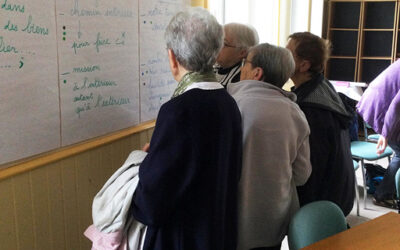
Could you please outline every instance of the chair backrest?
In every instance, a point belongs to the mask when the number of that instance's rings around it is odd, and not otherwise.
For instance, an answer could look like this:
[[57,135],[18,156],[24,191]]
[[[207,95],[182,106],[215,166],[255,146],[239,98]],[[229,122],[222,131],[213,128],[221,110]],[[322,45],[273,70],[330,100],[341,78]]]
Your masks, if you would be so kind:
[[300,208],[291,220],[289,227],[288,238],[289,248],[292,250],[300,249],[313,243],[345,230],[347,229],[347,225],[344,214],[338,206],[332,202],[328,201],[317,201],[308,204]]
[[363,124],[364,130],[364,140],[367,141],[377,142],[379,140],[379,136],[381,135],[374,133],[376,134],[368,134],[368,129],[369,129],[373,130],[371,126],[367,123],[364,120]]

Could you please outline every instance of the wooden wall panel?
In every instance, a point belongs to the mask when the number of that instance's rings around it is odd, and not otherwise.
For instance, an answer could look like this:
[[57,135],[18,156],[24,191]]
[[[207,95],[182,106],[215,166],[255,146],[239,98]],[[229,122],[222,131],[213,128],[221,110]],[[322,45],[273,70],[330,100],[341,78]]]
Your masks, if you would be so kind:
[[48,206],[50,211],[49,217],[50,223],[50,235],[51,249],[66,249],[65,225],[66,221],[64,217],[64,201],[63,196],[62,173],[62,162],[58,162],[51,164],[45,168],[47,172],[47,181],[49,202]]
[[0,250],[18,249],[17,244],[16,226],[15,215],[15,210],[14,193],[12,187],[12,181],[13,180],[10,179],[0,182]]
[[[98,154],[98,159],[101,165],[104,172],[104,173],[99,172],[101,171],[94,171],[94,175],[99,175],[101,175],[96,178],[95,176],[91,179],[93,183],[92,189],[91,191],[93,195],[94,196],[100,189],[104,184],[105,182],[112,174],[115,171],[113,165],[113,154],[112,149],[114,145],[113,144],[109,144],[104,146],[102,150]],[[93,155],[94,158],[97,155]]]
[[[89,177],[93,176],[94,172],[96,171],[92,171],[98,167],[99,171],[96,172],[102,173],[101,168],[98,166],[96,161],[92,161],[92,156],[94,152],[93,151],[87,154],[81,154],[77,156],[75,160],[76,178],[77,199],[78,213],[78,224],[79,236],[83,233],[82,229],[86,227],[92,223],[91,214],[91,208],[93,196],[90,192],[92,189],[90,188],[91,184],[89,181]],[[88,240],[83,237],[79,237],[79,242],[80,249],[90,249],[90,245]],[[93,178],[96,179],[96,177]]]
[[16,231],[18,243],[18,249],[30,249],[34,248],[35,244],[34,230],[33,219],[33,204],[31,192],[30,173],[21,175],[15,176],[12,183],[15,200],[15,214],[14,214],[16,221]]
[[91,210],[93,198],[107,180],[123,163],[131,151],[141,149],[145,143],[150,141],[153,130],[152,128],[90,150],[80,153],[50,164],[0,180],[0,250],[66,250],[91,249],[91,242],[82,234],[92,222]]
[[51,249],[51,241],[49,240],[50,230],[50,223],[49,216],[50,212],[49,207],[49,188],[47,184],[47,168],[40,168],[35,170],[30,173],[32,195],[33,207],[33,211],[32,215],[34,228],[33,229],[35,240],[35,249]]
[[69,158],[63,161],[62,168],[62,185],[64,205],[65,232],[66,249],[79,249],[79,239],[80,235],[79,226],[79,208],[77,202],[77,192],[76,173],[75,162],[77,157],[72,157],[74,158]]

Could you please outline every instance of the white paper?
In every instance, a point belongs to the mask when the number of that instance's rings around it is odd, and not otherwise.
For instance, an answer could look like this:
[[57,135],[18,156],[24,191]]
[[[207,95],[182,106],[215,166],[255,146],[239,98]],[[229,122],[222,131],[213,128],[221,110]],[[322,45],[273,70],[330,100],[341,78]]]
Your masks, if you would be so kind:
[[59,147],[60,143],[60,125],[57,68],[56,29],[54,7],[54,1],[43,0],[27,1],[12,1],[1,0],[0,5],[0,129],[0,164],[30,156]]
[[140,39],[140,77],[141,109],[141,122],[147,121],[156,118],[158,112],[162,104],[170,99],[177,83],[173,78],[170,71],[167,52],[164,37],[165,30],[173,16],[179,11],[183,10],[183,8],[189,4],[184,0],[141,0],[139,13]]
[[62,146],[67,145],[135,125],[139,123],[139,70],[138,59],[139,55],[138,40],[139,33],[138,28],[138,2],[130,0],[115,0],[111,1],[89,0],[75,0],[71,1],[58,1],[56,6],[57,16],[60,91],[61,107],[62,139]]

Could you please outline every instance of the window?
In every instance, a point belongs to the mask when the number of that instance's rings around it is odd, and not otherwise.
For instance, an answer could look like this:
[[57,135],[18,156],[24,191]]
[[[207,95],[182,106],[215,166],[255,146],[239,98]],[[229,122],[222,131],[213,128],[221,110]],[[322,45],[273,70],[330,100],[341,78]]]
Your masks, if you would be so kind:
[[304,31],[309,31],[321,37],[322,30],[323,8],[323,0],[250,0],[246,1],[240,0],[208,0],[208,6],[210,11],[216,18],[222,24],[233,22],[248,24],[252,25],[259,32],[260,42],[267,42],[272,44],[285,46],[288,35],[295,32]]

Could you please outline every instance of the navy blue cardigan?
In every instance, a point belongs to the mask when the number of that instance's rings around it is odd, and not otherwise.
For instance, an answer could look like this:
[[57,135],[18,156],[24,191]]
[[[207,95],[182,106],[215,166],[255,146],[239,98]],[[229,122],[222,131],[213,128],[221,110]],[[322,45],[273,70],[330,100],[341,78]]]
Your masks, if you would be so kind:
[[[316,89],[318,84],[323,84],[322,81],[327,81],[321,73],[306,83],[304,83],[294,91],[298,97],[297,102],[299,106],[305,115],[310,127],[310,158],[312,166],[312,173],[306,184],[297,188],[300,204],[302,206],[314,201],[323,200],[328,200],[337,204],[346,216],[351,212],[353,206],[355,194],[354,182],[355,177],[350,148],[350,139],[348,129],[352,116],[340,114],[338,112],[330,110],[327,106],[323,106],[313,103],[307,101],[307,97]],[[326,102],[333,102],[327,98]]]
[[176,249],[185,250],[235,250],[237,240],[237,191],[241,168],[242,141],[241,118],[237,105],[233,99],[224,89],[212,90],[192,89],[164,104],[159,111],[155,129],[150,144],[150,150],[140,167],[139,174],[139,183],[134,194],[131,210],[133,216],[139,221],[148,226],[144,247],[145,250],[172,250]]

